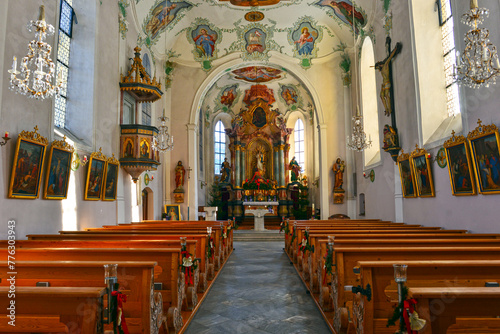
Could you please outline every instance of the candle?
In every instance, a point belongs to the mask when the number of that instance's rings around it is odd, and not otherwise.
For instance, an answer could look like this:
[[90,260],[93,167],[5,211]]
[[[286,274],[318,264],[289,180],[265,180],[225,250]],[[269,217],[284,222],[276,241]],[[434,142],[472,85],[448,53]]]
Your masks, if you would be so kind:
[[497,53],[496,61],[497,69],[500,69],[500,61]]
[[457,67],[460,67],[461,65],[460,53],[457,49],[456,54],[456,59]]
[[5,132],[5,133],[4,137],[7,138],[9,138],[9,132]]
[[471,0],[470,3],[470,9],[474,9],[478,7],[478,1],[476,0]]
[[483,47],[483,51],[482,58],[483,62],[487,62],[488,58],[488,49],[486,45]]
[[17,68],[17,58],[15,55],[13,58],[12,70],[15,72]]
[[427,155],[427,158],[431,159],[429,158],[431,158],[431,154],[429,152]]

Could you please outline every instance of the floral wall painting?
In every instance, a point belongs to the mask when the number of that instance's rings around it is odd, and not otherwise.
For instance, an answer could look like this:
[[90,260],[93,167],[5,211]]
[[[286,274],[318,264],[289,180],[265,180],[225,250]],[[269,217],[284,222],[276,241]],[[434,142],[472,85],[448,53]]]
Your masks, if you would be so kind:
[[187,30],[188,39],[194,46],[193,53],[195,57],[195,60],[201,63],[203,70],[208,71],[211,69],[211,61],[217,58],[217,45],[220,41],[221,34],[220,30],[214,27],[205,19],[197,18],[191,27]]
[[246,51],[250,54],[255,53],[253,52],[263,53],[266,48],[266,44],[265,43],[267,34],[261,29],[259,28],[252,28],[245,33]]
[[469,133],[467,137],[470,145],[473,160],[476,179],[479,193],[484,194],[495,194],[500,193],[500,138],[497,127],[493,124],[489,125],[482,125],[479,119],[477,128]]
[[367,21],[365,12],[360,8],[354,8],[353,3],[349,0],[321,0],[315,3],[315,5],[321,7],[326,7],[332,9],[333,13],[333,17],[350,26],[353,31],[354,29],[357,35],[359,32],[359,28],[364,27]]
[[270,67],[258,66],[250,66],[241,68],[231,71],[235,79],[241,80],[249,82],[259,82],[259,83],[271,81],[277,79],[281,79],[284,75],[284,71]]
[[38,127],[35,127],[35,131],[30,132],[26,131],[22,131],[19,135],[17,141],[8,194],[8,198],[36,199],[39,195],[39,187],[41,171],[42,171],[46,147],[48,143],[47,139],[38,133]]
[[464,136],[455,136],[454,130],[452,133],[452,137],[443,144],[444,148],[449,172],[452,194],[456,196],[472,195],[476,195],[476,190],[469,147],[467,140]]
[[185,1],[175,2],[167,0],[157,0],[150,11],[149,15],[145,19],[143,25],[143,29],[148,37],[146,44],[151,45],[159,38],[159,34],[166,29],[167,26],[175,24],[181,17],[180,12],[186,9],[190,9],[193,5]]
[[43,194],[44,199],[63,199],[67,198],[68,183],[71,169],[74,148],[66,142],[64,137],[64,139],[60,141],[55,141],[52,143],[49,155],[49,161],[47,169]]
[[322,29],[315,26],[313,17],[304,17],[296,23],[289,31],[288,38],[289,43],[293,45],[294,53],[294,57],[295,57],[301,60],[301,66],[306,69],[311,66],[311,59],[317,56],[317,50],[316,46],[322,38]]

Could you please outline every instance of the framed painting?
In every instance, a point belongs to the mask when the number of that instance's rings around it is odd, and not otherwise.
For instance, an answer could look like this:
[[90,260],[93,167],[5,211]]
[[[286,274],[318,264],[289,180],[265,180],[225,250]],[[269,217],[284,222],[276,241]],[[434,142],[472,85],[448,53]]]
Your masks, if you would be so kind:
[[410,161],[413,173],[415,180],[416,190],[417,196],[422,197],[435,197],[435,193],[432,175],[431,166],[431,160],[429,155],[425,149],[419,148],[417,143],[415,150],[411,153],[410,157]]
[[467,135],[470,146],[473,162],[476,180],[478,185],[478,191],[482,194],[495,194],[500,193],[500,156],[499,143],[500,141],[498,129],[495,124],[487,125],[482,125],[480,120],[478,120],[478,127]]
[[102,154],[100,147],[99,152],[93,152],[91,155],[88,165],[89,165],[87,175],[85,187],[84,200],[94,200],[96,201],[101,199],[101,194],[103,182],[105,167],[107,160],[106,156]]
[[49,161],[47,169],[43,191],[43,199],[49,199],[61,200],[67,198],[68,186],[72,163],[74,148],[66,142],[66,136],[62,140],[53,142],[50,149],[49,156]]
[[41,171],[43,167],[46,147],[48,144],[48,140],[40,135],[36,126],[33,132],[23,131],[19,134],[16,146],[14,159],[8,193],[8,198],[35,199],[39,197],[39,188]]
[[181,219],[180,210],[180,205],[165,205],[164,208],[166,215],[167,213],[168,220],[175,221],[179,221],[183,219]]
[[467,140],[464,136],[455,136],[454,130],[452,133],[452,137],[444,143],[445,155],[449,173],[452,192],[452,195],[457,196],[476,195],[476,189],[469,147]]
[[403,149],[400,156],[397,159],[399,170],[401,181],[403,197],[406,198],[416,198],[415,184],[413,172],[410,163],[410,158],[409,154],[403,152]]
[[102,195],[102,201],[112,201],[116,200],[117,189],[117,185],[119,169],[119,161],[115,158],[113,153],[112,158],[108,158],[106,163],[104,175],[104,183]]

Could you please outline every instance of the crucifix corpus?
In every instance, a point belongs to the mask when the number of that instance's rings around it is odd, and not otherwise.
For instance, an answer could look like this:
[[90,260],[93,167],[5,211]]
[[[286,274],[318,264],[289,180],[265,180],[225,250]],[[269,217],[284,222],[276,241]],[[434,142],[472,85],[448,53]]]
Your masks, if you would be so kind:
[[[387,37],[386,42],[387,52],[388,56],[384,60],[380,61],[375,64],[375,69],[379,70],[382,76],[383,80],[381,88],[380,96],[384,106],[385,110],[385,115],[389,116],[394,113],[393,106],[394,102],[393,91],[392,64],[392,60],[401,52],[402,48],[402,44],[399,42],[397,43],[395,48],[391,51],[391,41],[390,37]],[[395,121],[393,121],[393,128],[395,125]]]

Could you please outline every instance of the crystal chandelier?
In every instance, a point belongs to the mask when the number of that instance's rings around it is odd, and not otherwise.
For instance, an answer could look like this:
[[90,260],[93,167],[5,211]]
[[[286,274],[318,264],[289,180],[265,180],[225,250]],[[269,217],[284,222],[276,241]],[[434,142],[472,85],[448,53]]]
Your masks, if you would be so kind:
[[154,148],[163,152],[172,150],[174,146],[173,140],[173,136],[168,133],[168,126],[165,125],[169,120],[169,118],[165,116],[165,112],[163,110],[163,115],[157,119],[162,123],[158,128],[158,134],[154,136],[154,142],[153,144]]
[[352,150],[360,152],[367,148],[371,146],[372,141],[371,140],[371,135],[368,140],[363,128],[363,118],[360,114],[359,109],[359,106],[356,107],[356,116],[352,117],[354,123],[352,131],[351,137],[347,136],[347,147]]
[[[22,60],[20,68],[21,72],[17,71],[17,59],[14,55],[13,60],[12,69],[8,71],[10,74],[10,89],[32,98],[39,99],[43,99],[54,96],[54,94],[58,94],[62,83],[59,77],[55,86],[51,84],[54,74],[55,66],[50,57],[52,47],[43,40],[54,33],[54,27],[45,21],[45,13],[43,4],[40,8],[39,20],[35,21],[31,20],[27,27],[29,32],[35,31],[35,39],[30,42],[28,46],[28,54]],[[37,66],[31,81],[30,76],[32,70],[27,67],[31,65]],[[48,72],[44,72],[44,67],[48,67]],[[16,77],[21,74],[21,78]],[[30,81],[32,86],[30,88]]]
[[489,31],[484,28],[478,28],[478,25],[483,23],[484,19],[489,16],[489,10],[485,8],[478,8],[477,0],[470,0],[470,11],[466,13],[462,16],[462,23],[473,28],[467,32],[464,39],[466,44],[465,50],[462,55],[457,51],[457,58],[456,71],[454,71],[454,77],[460,83],[472,88],[488,87],[490,83],[494,85],[496,78],[500,72],[500,63],[496,47],[489,41]]

